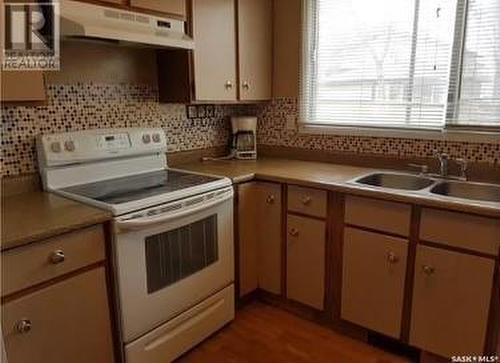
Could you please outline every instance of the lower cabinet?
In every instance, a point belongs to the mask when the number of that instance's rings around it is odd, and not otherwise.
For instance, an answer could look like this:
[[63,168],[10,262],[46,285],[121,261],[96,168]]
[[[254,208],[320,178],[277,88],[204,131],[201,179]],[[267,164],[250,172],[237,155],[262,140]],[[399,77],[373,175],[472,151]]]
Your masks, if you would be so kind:
[[8,361],[14,363],[65,363],[69,362],[80,363],[108,363],[113,361],[111,329],[104,268],[100,267],[33,292],[6,303],[2,307],[2,321],[3,335]]
[[482,355],[484,351],[494,271],[494,260],[486,258],[420,245],[417,248],[410,334],[410,344],[430,352],[446,357],[462,355]]
[[404,239],[366,231],[354,228],[345,228],[344,233],[342,287],[341,317],[346,320],[395,338],[399,338],[401,331],[401,327],[407,259],[408,242]]
[[287,298],[310,306],[320,310],[324,310],[325,280],[325,248],[326,226],[324,221],[289,214],[287,218],[287,278],[286,284]]
[[258,182],[252,182],[239,185],[238,190],[238,216],[239,238],[239,275],[240,291],[238,295],[243,296],[258,288],[276,294],[281,294],[281,238],[282,234],[281,227],[281,184]]

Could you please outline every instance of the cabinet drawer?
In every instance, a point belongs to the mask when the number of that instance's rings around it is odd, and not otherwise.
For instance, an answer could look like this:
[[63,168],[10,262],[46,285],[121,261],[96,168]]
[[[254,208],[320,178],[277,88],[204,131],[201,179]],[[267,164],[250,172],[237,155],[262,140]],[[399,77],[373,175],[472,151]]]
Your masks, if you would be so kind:
[[406,204],[391,202],[368,198],[353,196],[346,196],[345,203],[345,222],[352,225],[370,228],[381,231],[397,234],[403,236],[409,236],[410,224],[411,206]]
[[288,210],[305,214],[318,217],[326,217],[327,205],[327,192],[322,190],[302,187],[290,185],[288,188]]
[[485,344],[490,301],[493,283],[494,267],[495,263],[493,259],[486,258],[448,251],[443,249],[424,246],[418,246],[415,263],[415,275],[414,279],[410,337],[410,344],[435,354],[445,357],[464,355],[482,355]]
[[404,239],[347,227],[344,234],[341,318],[373,330],[395,338],[400,337],[407,259],[408,241]]
[[420,230],[420,239],[431,242],[434,242],[484,253],[494,255],[498,255],[500,247],[500,220],[489,218],[433,209],[424,208],[422,212]]
[[102,225],[98,225],[74,232],[55,237],[42,242],[10,250],[2,254],[2,296],[10,294],[78,269],[105,259],[104,236]]
[[108,363],[113,362],[113,349],[109,308],[107,296],[106,283],[104,268],[100,267],[65,280],[14,300],[3,305],[2,318],[2,327],[5,346],[9,362],[22,363],[56,363],[77,362]]

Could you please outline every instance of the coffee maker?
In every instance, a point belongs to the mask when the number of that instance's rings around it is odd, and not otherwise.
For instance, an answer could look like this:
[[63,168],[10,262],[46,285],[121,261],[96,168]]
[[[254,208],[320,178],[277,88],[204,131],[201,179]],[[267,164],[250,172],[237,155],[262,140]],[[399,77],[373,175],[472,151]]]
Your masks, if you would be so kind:
[[245,160],[252,160],[257,158],[256,137],[257,117],[251,116],[236,116],[231,118],[232,134],[231,149],[231,153],[236,159]]

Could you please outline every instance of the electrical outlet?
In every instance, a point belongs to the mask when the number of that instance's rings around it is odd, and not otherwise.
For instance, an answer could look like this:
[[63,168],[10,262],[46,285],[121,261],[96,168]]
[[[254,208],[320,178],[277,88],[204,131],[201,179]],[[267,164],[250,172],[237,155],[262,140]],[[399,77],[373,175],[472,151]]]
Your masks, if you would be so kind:
[[286,118],[286,129],[289,130],[296,130],[296,117],[293,115],[287,115]]

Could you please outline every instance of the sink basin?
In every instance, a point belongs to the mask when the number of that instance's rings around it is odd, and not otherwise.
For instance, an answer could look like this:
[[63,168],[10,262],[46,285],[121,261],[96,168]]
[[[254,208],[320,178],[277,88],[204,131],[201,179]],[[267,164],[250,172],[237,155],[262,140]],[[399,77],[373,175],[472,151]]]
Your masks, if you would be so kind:
[[436,194],[445,196],[465,199],[500,203],[500,186],[488,184],[459,182],[451,181],[446,181],[438,184],[431,188],[430,192]]
[[386,188],[408,190],[420,190],[430,186],[430,185],[434,183],[433,179],[428,178],[410,174],[382,173],[374,173],[357,179],[356,178],[355,182],[361,184],[374,186]]

